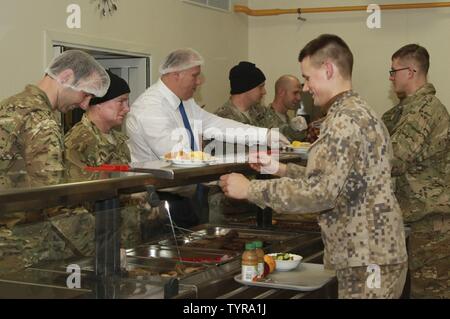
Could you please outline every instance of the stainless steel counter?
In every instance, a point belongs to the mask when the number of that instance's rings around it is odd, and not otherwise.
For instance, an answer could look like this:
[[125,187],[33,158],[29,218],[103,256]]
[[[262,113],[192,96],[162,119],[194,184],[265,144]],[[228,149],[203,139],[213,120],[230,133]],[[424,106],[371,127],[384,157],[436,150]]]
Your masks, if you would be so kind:
[[[222,175],[234,172],[238,173],[249,174],[253,172],[247,163],[228,163],[211,165],[199,167],[179,167],[163,161],[154,161],[133,166],[143,168],[141,173],[131,172],[99,172],[91,173],[81,172],[75,176],[69,176],[65,171],[58,176],[29,180],[26,175],[6,176],[1,177],[7,182],[2,183],[0,178],[0,215],[5,213],[33,209],[40,209],[63,205],[71,205],[86,201],[95,201],[107,199],[114,197],[121,193],[129,193],[141,191],[145,191],[145,186],[152,185],[157,189],[188,185],[217,180]],[[304,163],[302,156],[295,154],[290,155],[282,155],[280,159],[283,162],[291,162]]]

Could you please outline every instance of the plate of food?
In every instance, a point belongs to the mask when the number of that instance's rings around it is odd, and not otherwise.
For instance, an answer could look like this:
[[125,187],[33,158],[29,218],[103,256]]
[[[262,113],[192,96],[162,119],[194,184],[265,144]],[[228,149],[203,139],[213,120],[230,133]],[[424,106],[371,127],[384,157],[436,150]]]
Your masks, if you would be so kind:
[[174,152],[168,153],[164,155],[164,160],[168,161],[174,165],[191,167],[204,166],[209,165],[214,163],[218,160],[209,154],[199,151],[186,152],[184,151],[180,151],[178,152]]
[[289,271],[297,268],[303,258],[303,257],[299,255],[288,253],[273,253],[271,254],[267,254],[270,256],[274,259],[275,263],[275,270],[278,271]]

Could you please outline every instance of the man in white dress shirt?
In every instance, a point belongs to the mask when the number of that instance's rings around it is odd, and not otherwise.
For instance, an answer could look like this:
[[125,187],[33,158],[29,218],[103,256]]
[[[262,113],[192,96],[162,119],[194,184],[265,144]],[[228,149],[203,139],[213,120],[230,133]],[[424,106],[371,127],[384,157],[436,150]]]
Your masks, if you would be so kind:
[[[276,130],[270,130],[243,124],[232,120],[222,118],[204,110],[194,101],[193,96],[197,88],[202,84],[201,67],[204,61],[200,54],[192,49],[179,49],[170,53],[164,60],[159,69],[161,78],[141,95],[132,106],[126,122],[127,135],[130,137],[129,144],[132,163],[139,163],[161,159],[168,152],[201,150],[202,138],[211,139],[232,143],[252,145],[256,144],[269,145],[279,148],[279,144],[289,144],[288,140]],[[183,187],[159,192],[160,199],[169,201],[171,214],[178,226],[187,227],[195,225],[198,221],[191,197],[196,187]],[[205,213],[201,212],[200,221],[206,221]],[[204,205],[198,204],[197,212]],[[215,150],[216,155],[224,151]]]
[[[131,153],[132,162],[144,162],[158,159],[168,152],[182,150],[200,150],[202,141],[198,139],[202,136],[208,139],[214,138],[221,141],[225,140],[230,142],[245,143],[250,145],[270,143],[272,138],[277,139],[275,132],[264,128],[255,127],[219,117],[202,109],[194,100],[193,96],[197,88],[202,84],[201,67],[204,61],[200,54],[192,49],[179,49],[170,53],[163,62],[160,68],[161,78],[141,95],[133,104],[126,123],[127,133],[130,138],[129,145]],[[278,143],[282,144],[289,143],[285,137],[280,134]],[[193,138],[187,127],[183,118],[184,111],[191,129]]]

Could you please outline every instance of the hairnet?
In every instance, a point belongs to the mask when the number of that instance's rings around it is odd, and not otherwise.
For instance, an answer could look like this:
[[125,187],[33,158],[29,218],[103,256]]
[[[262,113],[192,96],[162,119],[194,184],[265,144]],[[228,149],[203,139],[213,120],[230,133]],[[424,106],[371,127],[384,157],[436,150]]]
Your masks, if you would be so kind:
[[[83,91],[98,97],[101,97],[105,95],[110,85],[110,79],[104,68],[90,55],[80,50],[68,50],[59,56],[54,58],[45,72],[48,75],[57,81],[62,85],[78,91]],[[73,71],[73,78],[70,83],[61,83],[59,76],[62,72],[69,69]]]
[[178,72],[202,65],[204,64],[204,60],[202,56],[196,51],[190,48],[184,49],[178,49],[172,52],[165,58],[160,66],[159,71],[161,75],[162,75],[174,72]]

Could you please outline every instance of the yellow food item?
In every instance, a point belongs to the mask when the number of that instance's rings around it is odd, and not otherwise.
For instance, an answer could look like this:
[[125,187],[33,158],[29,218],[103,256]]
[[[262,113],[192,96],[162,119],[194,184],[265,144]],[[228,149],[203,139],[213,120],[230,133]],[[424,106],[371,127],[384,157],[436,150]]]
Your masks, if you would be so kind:
[[291,144],[292,147],[296,148],[305,147],[309,147],[311,144],[307,142],[293,141]]
[[202,160],[210,160],[212,157],[208,154],[200,151],[196,151],[190,152],[178,151],[180,152],[174,152],[165,154],[164,158],[167,160],[197,160],[201,161]]
[[273,257],[269,255],[264,255],[264,261],[269,265],[270,273],[271,273],[275,270],[276,266],[276,263]]

